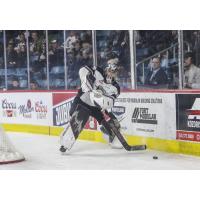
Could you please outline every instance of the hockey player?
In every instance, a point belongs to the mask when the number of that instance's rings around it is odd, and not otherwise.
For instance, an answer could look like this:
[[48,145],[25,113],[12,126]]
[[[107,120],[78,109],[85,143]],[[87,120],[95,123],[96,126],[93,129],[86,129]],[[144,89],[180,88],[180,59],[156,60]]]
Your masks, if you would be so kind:
[[[107,131],[108,127],[105,119],[104,114],[108,115],[117,129],[119,129],[120,125],[113,113],[112,115],[111,108],[113,107],[115,99],[119,96],[120,92],[120,88],[116,80],[119,68],[115,62],[109,63],[107,68],[106,66],[105,70],[101,69],[103,68],[84,66],[79,70],[79,74],[81,82],[81,87],[78,92],[78,93],[73,102],[70,111],[70,115],[71,117],[70,122],[62,133],[60,139],[61,144],[60,151],[64,152],[71,149],[79,134],[82,130],[84,128],[85,124],[90,116],[94,117],[98,122],[101,126],[101,130],[103,131],[105,135],[108,135],[108,139],[111,144],[116,142],[117,140],[116,136],[109,131]],[[117,147],[123,147],[118,145],[117,143]]]

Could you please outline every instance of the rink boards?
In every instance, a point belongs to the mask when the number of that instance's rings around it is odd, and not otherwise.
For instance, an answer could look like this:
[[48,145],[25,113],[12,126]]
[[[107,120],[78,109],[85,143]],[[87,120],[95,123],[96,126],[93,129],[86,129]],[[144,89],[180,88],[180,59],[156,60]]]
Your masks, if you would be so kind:
[[[123,92],[116,101],[112,111],[121,123],[121,129],[130,144],[137,144],[146,143],[148,148],[170,152],[198,155],[200,155],[200,91],[169,91],[133,91]],[[69,112],[73,99],[76,94],[76,91],[58,92],[43,91],[39,92],[27,91],[29,92],[4,92],[0,93],[1,110],[0,114],[1,120],[6,130],[22,132],[29,132],[38,134],[59,135],[69,120]],[[99,142],[105,142],[99,130],[99,126],[93,118],[90,118],[84,130],[80,135],[80,139],[84,139]]]

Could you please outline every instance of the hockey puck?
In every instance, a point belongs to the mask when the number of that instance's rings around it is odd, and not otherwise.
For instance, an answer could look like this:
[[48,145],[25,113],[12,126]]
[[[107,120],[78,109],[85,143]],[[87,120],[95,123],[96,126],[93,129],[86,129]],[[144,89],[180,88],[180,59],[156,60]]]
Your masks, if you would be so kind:
[[153,156],[153,159],[158,159],[158,157],[157,156]]

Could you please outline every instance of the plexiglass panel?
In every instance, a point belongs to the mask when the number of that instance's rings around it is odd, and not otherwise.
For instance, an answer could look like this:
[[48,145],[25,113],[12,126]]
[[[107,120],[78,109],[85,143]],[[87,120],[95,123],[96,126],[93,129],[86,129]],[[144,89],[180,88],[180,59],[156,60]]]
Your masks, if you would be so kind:
[[56,31],[50,30],[52,31],[48,31],[48,42],[49,40],[48,46],[49,72],[49,79],[50,89],[65,89],[65,78],[64,59],[64,48],[63,44],[64,42],[64,38],[63,31]]
[[136,61],[137,83],[137,88],[142,89],[174,89],[178,88],[178,38],[177,31],[153,30],[154,31],[148,30],[149,31],[142,30],[144,31],[136,31]]
[[66,38],[64,42],[64,46],[66,49],[66,61],[67,81],[67,89],[76,89],[80,87],[80,82],[79,75],[78,73],[80,68],[85,65],[89,66],[93,66],[93,62],[92,41],[92,31],[88,30],[82,30],[84,31],[79,30],[73,31],[75,30],[65,31]]
[[13,31],[6,31],[6,46],[7,66],[7,71],[8,89],[16,90],[23,89],[28,89],[28,83],[27,64],[27,53],[25,31],[11,30]]
[[47,65],[46,46],[46,38],[45,31],[29,31],[29,49],[30,77],[30,84],[31,88],[29,89],[46,89],[48,88],[47,75]]
[[118,82],[119,82],[121,88],[131,88],[131,84],[130,63],[130,55],[129,36],[129,32],[125,30],[98,30],[97,32],[96,30],[97,50],[97,62],[98,66],[104,68],[111,62],[116,62],[120,66],[120,70],[118,78]]
[[191,30],[189,31],[183,31],[184,45],[184,71],[183,84],[183,88],[188,89],[199,89],[200,87],[200,31],[198,30]]

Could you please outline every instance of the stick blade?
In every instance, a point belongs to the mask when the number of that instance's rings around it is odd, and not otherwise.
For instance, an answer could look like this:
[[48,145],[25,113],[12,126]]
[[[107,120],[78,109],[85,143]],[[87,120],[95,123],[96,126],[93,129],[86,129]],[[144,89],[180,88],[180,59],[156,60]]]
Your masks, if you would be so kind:
[[134,145],[136,146],[131,146],[130,151],[134,151],[145,150],[147,149],[147,146],[145,145]]

